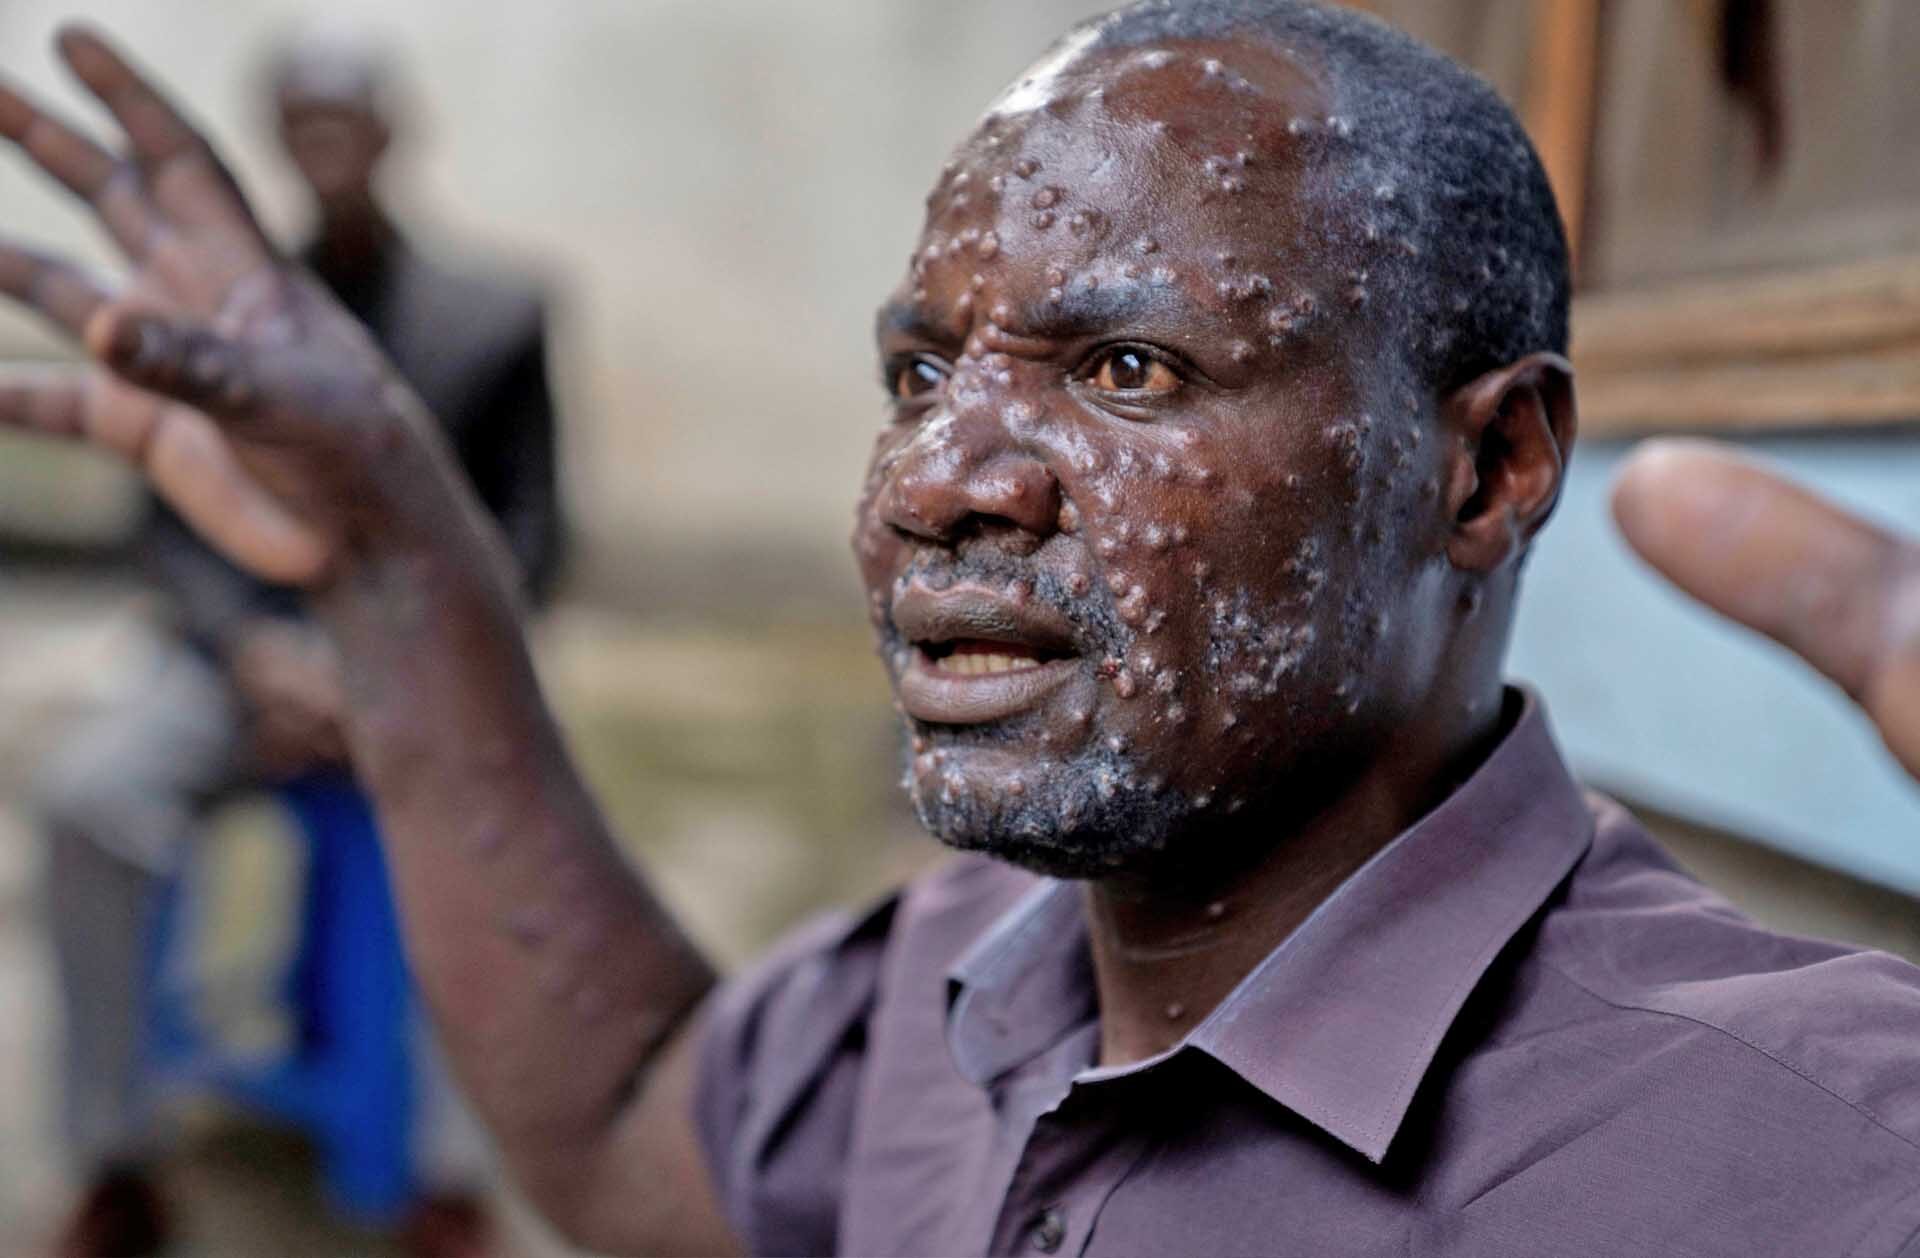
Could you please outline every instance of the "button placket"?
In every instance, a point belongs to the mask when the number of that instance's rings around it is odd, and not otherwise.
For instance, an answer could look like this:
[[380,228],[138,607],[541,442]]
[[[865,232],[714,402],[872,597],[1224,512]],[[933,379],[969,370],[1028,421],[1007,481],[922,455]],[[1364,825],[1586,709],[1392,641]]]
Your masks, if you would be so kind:
[[1056,1105],[1043,1109],[1032,1122],[1001,1201],[994,1253],[1011,1254],[1026,1252],[1055,1253],[1061,1249],[1067,1236],[1067,1222],[1055,1169],[1063,1136],[1055,1116]]

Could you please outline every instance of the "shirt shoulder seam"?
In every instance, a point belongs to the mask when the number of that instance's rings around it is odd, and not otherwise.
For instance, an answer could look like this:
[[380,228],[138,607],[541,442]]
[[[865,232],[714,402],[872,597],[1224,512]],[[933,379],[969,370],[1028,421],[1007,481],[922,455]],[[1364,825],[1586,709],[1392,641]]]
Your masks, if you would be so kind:
[[1542,964],[1593,998],[1617,1010],[1646,1013],[1681,1020],[1716,1032],[1771,1061],[1852,1110],[1915,1152],[1920,1152],[1920,1142],[1904,1134],[1863,1104],[1840,1093],[1802,1067],[1785,1057],[1723,1026],[1689,1014],[1646,1004],[1621,1001],[1600,992],[1556,962],[1542,959]]

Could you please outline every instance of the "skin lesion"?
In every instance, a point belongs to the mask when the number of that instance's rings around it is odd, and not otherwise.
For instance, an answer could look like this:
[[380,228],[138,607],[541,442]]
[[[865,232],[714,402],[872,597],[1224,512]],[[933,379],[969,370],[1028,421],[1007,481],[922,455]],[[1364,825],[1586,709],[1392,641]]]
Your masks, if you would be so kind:
[[[878,640],[906,716],[907,784],[926,827],[945,840],[1049,873],[1086,879],[1107,1062],[1151,1051],[1213,1005],[1328,890],[1428,804],[1432,784],[1492,728],[1433,677],[1498,684],[1478,663],[1499,630],[1483,615],[1449,660],[1414,650],[1413,633],[1437,640],[1512,557],[1493,545],[1441,572],[1432,540],[1459,538],[1458,501],[1416,487],[1456,483],[1467,440],[1411,441],[1408,425],[1459,420],[1399,400],[1409,378],[1383,341],[1394,199],[1331,208],[1306,186],[1366,141],[1311,63],[1256,41],[1163,41],[1164,47],[1105,50],[1089,26],[1006,97],[948,170],[905,284],[881,317],[882,381],[901,417],[877,439],[854,538]],[[544,707],[504,583],[490,579],[486,540],[461,529],[472,505],[441,486],[409,521],[434,544],[375,555],[317,600],[352,669],[356,747],[369,768],[429,994],[519,1169],[551,1208],[617,1227],[584,1230],[594,1248],[648,1247],[636,1148],[693,1168],[688,1035],[657,1051],[713,982],[709,968],[623,864]],[[234,215],[201,277],[230,283],[251,259],[283,281],[230,190],[202,186]],[[492,729],[527,750],[511,767],[481,772],[434,729]],[[363,384],[370,359],[336,326],[300,346]],[[102,173],[86,153],[60,174],[98,194]],[[965,652],[986,664],[929,679],[924,664]],[[117,213],[108,222],[137,259],[149,242]],[[311,390],[284,399],[289,411],[329,419]],[[25,127],[0,89],[0,132]],[[473,817],[523,820],[502,838]],[[468,858],[448,877],[449,836]],[[990,666],[1024,652],[1035,668]]]
[[[1308,225],[1326,210],[1300,189],[1299,171],[1333,156],[1316,84],[1285,59],[1242,71],[1222,47],[1220,72],[1207,74],[1204,57],[1095,54],[1051,77],[1054,106],[990,116],[944,174],[906,280],[877,320],[884,373],[904,435],[880,441],[856,542],[880,633],[901,574],[966,566],[992,544],[1027,557],[1075,621],[1108,629],[1083,647],[1085,678],[991,738],[1004,746],[1032,737],[1049,775],[1090,786],[1085,798],[1110,800],[1131,791],[1177,828],[1216,824],[1227,801],[1251,802],[1228,783],[1304,756],[1370,700],[1362,659],[1389,646],[1394,618],[1380,614],[1402,574],[1385,562],[1390,519],[1408,513],[1439,457],[1403,432],[1431,416],[1383,422],[1399,380],[1358,354],[1379,333],[1343,295],[1366,282],[1366,266],[1318,245]],[[1035,533],[966,523],[950,536],[900,532],[887,509],[914,514],[926,494],[973,502],[982,521],[995,487],[1023,466],[1059,485],[1060,511]],[[1006,781],[976,750],[987,731],[914,725],[912,737],[934,745],[915,790],[958,815]],[[1224,88],[1286,102],[1250,125],[1215,99]],[[1237,196],[1257,185],[1264,200],[1260,222],[1245,219]],[[1319,597],[1336,580],[1357,592],[1343,605]],[[1090,112],[1107,116],[1099,143],[1088,142]],[[1026,789],[1021,811],[1029,820],[1046,801]],[[1310,134],[1286,121],[1313,117]]]

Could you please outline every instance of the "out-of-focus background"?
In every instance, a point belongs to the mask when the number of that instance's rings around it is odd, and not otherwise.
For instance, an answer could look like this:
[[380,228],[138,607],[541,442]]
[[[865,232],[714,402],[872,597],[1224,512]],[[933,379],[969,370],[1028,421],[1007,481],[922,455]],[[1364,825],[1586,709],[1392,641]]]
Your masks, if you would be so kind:
[[[608,810],[703,941],[735,960],[812,906],[868,896],[931,854],[894,798],[890,716],[843,541],[867,447],[882,418],[868,324],[912,246],[924,189],[982,105],[1068,23],[1109,6],[1101,0],[568,0],[328,0],[328,16],[379,33],[404,64],[408,122],[387,193],[425,249],[534,276],[555,299],[554,356],[575,551],[560,601],[538,630],[544,675]],[[1584,433],[1564,507],[1534,562],[1514,667],[1543,690],[1567,747],[1590,780],[1642,807],[1686,862],[1760,917],[1919,954],[1920,798],[1841,699],[1769,649],[1692,613],[1635,567],[1603,522],[1606,474],[1633,440],[1653,432],[1704,432],[1743,440],[1878,518],[1920,530],[1920,87],[1920,8],[1900,0],[1381,0],[1368,6],[1484,71],[1521,110],[1549,163],[1580,252],[1577,332]],[[0,443],[0,1010],[0,1254],[45,1234],[72,1191],[53,1146],[56,1006],[37,890],[41,848],[23,797],[38,762],[75,722],[140,681],[153,649],[152,601],[127,562],[136,499],[124,475],[79,455],[9,439]],[[262,92],[261,60],[277,38],[321,7],[308,0],[8,0],[0,9],[4,69],[61,103],[80,107],[44,51],[57,20],[95,18],[139,51],[208,125],[290,241],[304,228]],[[182,1205],[183,1254],[380,1252],[381,1239],[329,1219],[296,1146],[200,1103],[179,1114],[187,1135],[169,1179]],[[207,1005],[234,1037],[273,1035],[272,967],[299,892],[284,827],[261,800],[241,800],[209,820],[201,948]],[[6,231],[106,261],[80,217],[14,161],[0,162],[0,221]],[[26,322],[0,317],[0,359],[45,358],[58,349]],[[558,1252],[537,1225],[509,1207],[509,1239],[519,1252]]]

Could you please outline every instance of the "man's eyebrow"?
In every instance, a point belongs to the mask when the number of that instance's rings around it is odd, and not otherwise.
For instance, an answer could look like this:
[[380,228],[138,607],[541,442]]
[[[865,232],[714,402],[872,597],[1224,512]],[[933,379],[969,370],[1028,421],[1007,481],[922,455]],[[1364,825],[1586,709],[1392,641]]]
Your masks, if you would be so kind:
[[932,342],[946,342],[955,339],[952,330],[942,326],[921,306],[916,303],[896,300],[890,301],[881,307],[876,316],[876,336],[882,338],[890,335]]
[[[1115,329],[1137,329],[1145,333],[1169,319],[1189,319],[1193,316],[1177,283],[1149,277],[1114,281],[1089,287],[1084,282],[1068,283],[1041,299],[1013,304],[1003,331],[1018,338],[1065,340],[1088,337]],[[890,336],[939,344],[956,342],[964,338],[923,306],[912,301],[894,300],[882,306],[876,314],[876,335],[882,339]]]
[[1015,326],[1008,329],[1018,335],[1070,340],[1116,329],[1138,327],[1176,315],[1186,314],[1184,298],[1177,284],[1146,278],[1088,287],[1085,283],[1069,283],[1040,303],[1023,305],[1016,310]]

